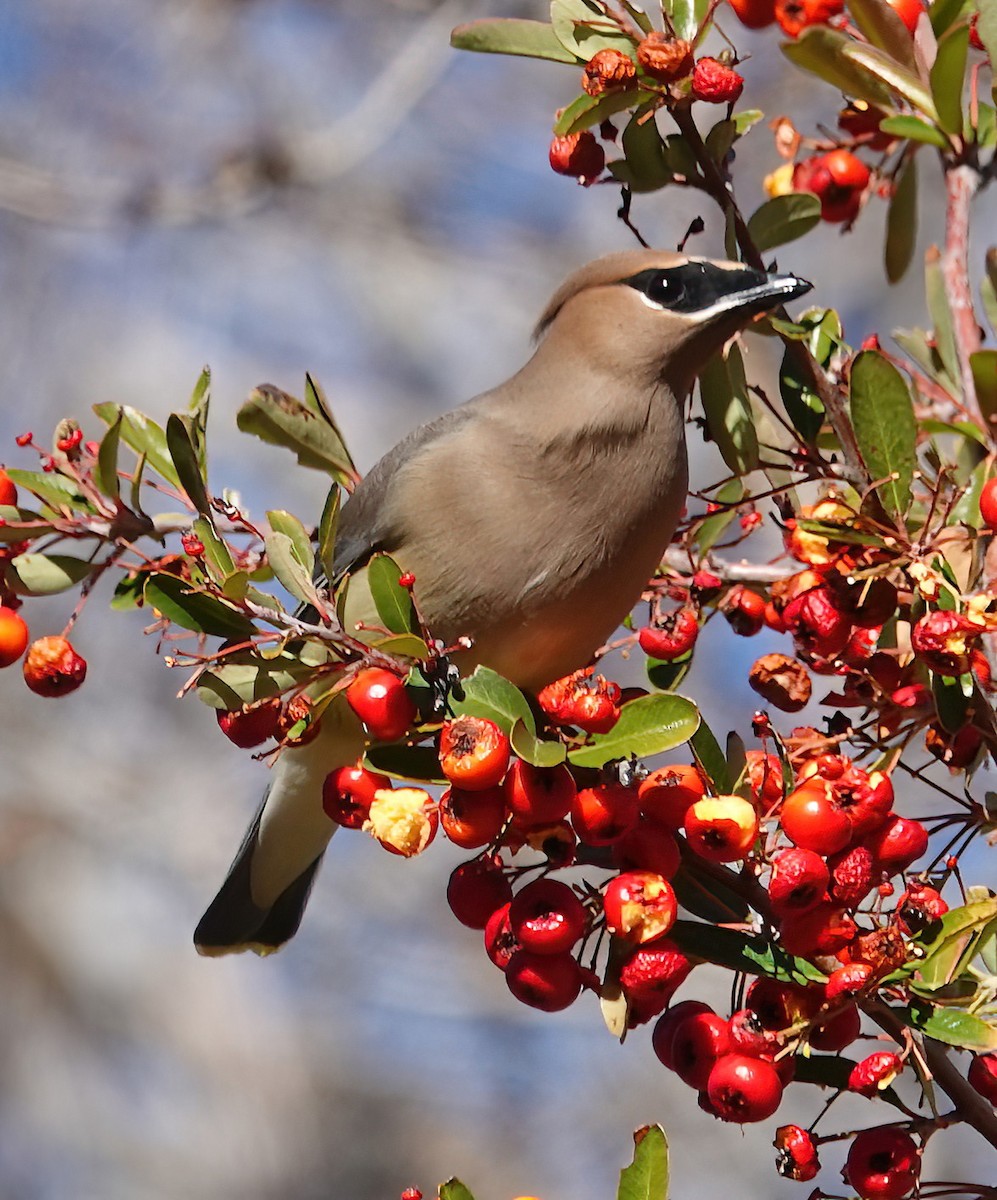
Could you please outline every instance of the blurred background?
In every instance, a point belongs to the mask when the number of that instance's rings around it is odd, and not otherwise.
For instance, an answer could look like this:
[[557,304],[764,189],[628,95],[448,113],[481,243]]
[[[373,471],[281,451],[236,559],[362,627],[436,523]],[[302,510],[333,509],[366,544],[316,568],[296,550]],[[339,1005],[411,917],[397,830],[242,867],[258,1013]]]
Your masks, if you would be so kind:
[[[654,1059],[645,1028],[619,1046],[604,1030],[592,996],[554,1017],[515,1004],[473,933],[455,924],[444,902],[445,877],[463,854],[442,843],[412,863],[391,858],[365,837],[341,834],[319,879],[302,933],[276,959],[199,960],[190,943],[194,924],[222,877],[265,782],[265,769],[227,743],[197,700],[175,701],[182,678],[159,661],[140,614],[110,614],[105,590],[94,597],[73,638],[91,664],[86,687],[58,704],[27,694],[15,669],[1,678],[0,937],[4,974],[0,1027],[0,1195],[18,1200],[321,1197],[379,1200],[459,1174],[482,1200],[528,1193],[549,1200],[603,1200],[612,1195],[636,1125],[661,1120],[673,1143],[673,1196],[689,1199],[726,1193],[801,1194],[773,1174],[770,1126],[719,1127]],[[235,430],[235,411],[252,386],[265,380],[299,393],[306,368],[323,383],[362,470],[410,428],[506,377],[526,356],[531,325],[561,277],[593,255],[632,245],[613,187],[582,189],[547,168],[551,114],[578,91],[571,68],[451,52],[450,27],[480,15],[544,16],[541,0],[88,0],[0,0],[0,276],[2,280],[0,462],[31,467],[12,440],[29,427],[44,444],[59,417],[74,415],[99,437],[90,406],[108,400],[136,405],[160,420],[185,402],[203,364],[213,368],[212,488],[236,488],[253,514],[278,506],[315,520],[327,480]],[[779,256],[782,267],[819,279],[814,302],[840,306],[851,342],[898,324],[924,323],[920,282],[886,292],[879,266],[885,205],[874,201],[849,240],[827,225]],[[751,104],[810,129],[836,111],[830,90],[783,72],[775,39],[736,29]],[[756,705],[741,668],[773,645],[710,637],[686,686],[717,730],[741,726]],[[673,192],[636,200],[634,218],[651,244],[674,246],[703,205]],[[779,163],[764,124],[740,149],[748,208],[762,201],[760,177]],[[936,1177],[964,1177],[986,1146],[952,1133],[931,1160]],[[33,635],[60,631],[73,601],[64,596],[28,607]],[[939,237],[937,183],[927,171],[923,244]],[[725,1003],[723,979],[702,968],[685,991]],[[706,209],[697,252],[721,252],[718,214]],[[720,477],[716,458],[696,446],[693,473],[699,488]],[[821,1097],[800,1088],[785,1119],[810,1119]],[[751,338],[749,360],[760,377],[772,367],[760,338]],[[841,1165],[829,1152],[828,1188]]]

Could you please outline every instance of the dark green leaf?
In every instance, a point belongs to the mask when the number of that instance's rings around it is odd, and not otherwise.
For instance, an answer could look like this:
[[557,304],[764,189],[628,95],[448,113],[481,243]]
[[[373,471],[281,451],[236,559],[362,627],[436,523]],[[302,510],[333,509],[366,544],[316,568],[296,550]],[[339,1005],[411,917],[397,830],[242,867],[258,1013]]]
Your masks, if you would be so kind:
[[849,59],[844,52],[853,40],[840,31],[825,25],[814,25],[805,29],[798,39],[781,45],[782,51],[794,64],[816,75],[847,95],[889,110],[894,107],[890,88],[875,74]]
[[144,574],[136,574],[131,576],[125,575],[118,582],[114,590],[110,604],[111,609],[118,611],[129,611],[138,608],[142,604],[145,578]]
[[657,190],[674,178],[665,157],[664,144],[652,112],[645,107],[636,111],[624,129],[621,144],[626,157],[624,161],[617,160],[611,166],[614,176],[625,182],[636,192],[645,192]]
[[905,24],[886,0],[849,0],[849,10],[860,30],[873,45],[878,47],[912,73],[917,73],[917,64],[914,53],[912,36]]
[[175,486],[179,486],[179,481],[168,450],[165,432],[159,425],[135,408],[107,402],[94,406],[94,413],[110,427],[121,417],[121,437],[136,453],[143,455],[156,472],[164,479]]
[[192,590],[190,584],[172,575],[158,573],[147,577],[144,589],[145,603],[172,623],[182,628],[225,638],[236,637],[242,639],[251,637],[256,630],[252,622],[217,599]]
[[938,112],[938,124],[948,133],[961,135],[963,128],[962,98],[968,47],[968,25],[961,24],[951,28],[939,39],[937,55],[930,72],[931,89]]
[[68,590],[89,576],[95,570],[95,564],[72,556],[27,552],[14,557],[8,563],[8,580],[14,591],[20,594],[38,596],[55,594]]
[[553,0],[550,7],[551,23],[555,37],[566,51],[576,55],[580,61],[587,61],[598,51],[605,48],[615,48],[627,53],[633,46],[632,40],[611,25],[599,4],[594,0]]
[[515,754],[520,758],[537,767],[554,767],[565,761],[566,755],[565,746],[559,741],[547,741],[539,739],[522,719],[518,719],[511,728],[510,743]]
[[896,518],[901,518],[910,502],[912,478],[916,463],[916,423],[910,392],[902,375],[883,355],[875,351],[862,351],[854,359],[851,372],[850,411],[859,450],[874,480],[889,479],[877,491],[885,509]]
[[740,350],[732,343],[726,356],[719,354],[714,356],[700,374],[700,393],[706,416],[707,427],[710,437],[716,444],[725,462],[733,473],[742,476],[757,468],[759,459],[758,442],[751,410]]
[[670,18],[677,36],[692,41],[704,19],[709,7],[707,0],[662,0],[662,9]]
[[891,284],[899,281],[905,274],[912,260],[917,238],[917,182],[916,159],[914,153],[908,153],[888,208],[885,250],[885,267],[888,280]]
[[985,1053],[997,1050],[997,1027],[982,1018],[960,1010],[946,1007],[938,1008],[923,1000],[913,1001],[906,1011],[907,1023],[914,1028],[937,1041],[960,1048]]
[[373,557],[367,567],[368,584],[380,620],[387,629],[394,633],[417,633],[419,628],[410,592],[398,584],[402,573],[397,564],[388,555],[378,554]]
[[608,118],[618,113],[644,103],[649,99],[649,93],[632,88],[628,90],[610,92],[594,97],[584,93],[563,110],[553,127],[554,134],[559,136],[578,132],[600,124]]
[[991,105],[981,102],[977,104],[975,114],[969,106],[965,112],[964,129],[964,136],[968,142],[975,142],[980,148],[992,149],[997,143],[997,110]]
[[716,544],[737,515],[736,505],[742,501],[745,495],[745,489],[740,480],[730,480],[714,494],[714,501],[722,506],[718,511],[707,516],[698,526],[695,536],[695,544],[703,555]]
[[210,502],[195,450],[188,429],[178,414],[174,413],[169,416],[166,429],[167,444],[181,487],[195,508],[201,513],[207,515],[211,512]]
[[652,32],[654,28],[653,24],[650,19],[644,11],[630,0],[622,0],[623,6],[634,21],[644,34],[648,34]]
[[338,429],[321,398],[321,394],[309,377],[306,381],[306,399],[302,401],[269,384],[262,385],[253,391],[237,415],[238,429],[258,437],[265,442],[281,446],[292,451],[301,465],[326,472],[348,487],[356,483],[357,473]]
[[736,128],[733,120],[724,119],[714,124],[708,133],[705,142],[706,148],[710,156],[716,163],[721,164],[725,161],[736,139]]
[[929,7],[929,13],[931,25],[936,37],[940,36],[957,20],[970,9],[969,0],[933,0]]
[[[977,32],[985,48],[991,64],[997,62],[997,10],[992,3],[985,0],[980,0],[977,7],[979,13],[977,27]],[[997,79],[992,78],[991,87],[992,93],[997,101]]]
[[628,758],[633,754],[642,759],[672,749],[686,741],[694,734],[699,724],[699,713],[692,701],[673,693],[643,696],[624,705],[618,722],[609,733],[594,736],[590,744],[570,751],[568,757],[577,766],[600,767],[613,760]]
[[470,677],[463,681],[464,699],[451,702],[455,715],[465,714],[493,720],[509,736],[517,722],[522,722],[528,732],[535,735],[536,725],[530,706],[522,692],[498,673],[486,667],[478,666]]
[[749,218],[748,229],[759,251],[764,252],[803,236],[820,222],[821,205],[816,196],[807,192],[796,192],[774,197],[764,202]]
[[670,692],[675,690],[688,673],[692,663],[692,654],[680,660],[665,662],[649,657],[645,659],[646,672],[649,682],[659,691]]
[[132,473],[130,491],[131,509],[140,514],[143,510],[141,502],[141,492],[145,468],[148,461],[146,455],[140,453],[137,457],[136,465]]
[[916,940],[924,952],[920,960],[911,964],[922,981],[929,986],[939,986],[947,983],[958,976],[975,954],[974,946],[983,932],[997,920],[997,896],[986,899],[974,901],[949,911],[923,931]]
[[318,529],[318,557],[320,566],[327,582],[332,584],[335,553],[335,547],[338,528],[341,498],[339,485],[333,484],[327,495]]
[[566,50],[557,39],[550,24],[532,20],[495,18],[478,20],[459,25],[451,33],[450,43],[453,48],[477,52],[504,54],[548,60],[575,65],[578,57]]
[[[740,894],[707,871],[702,863],[694,861],[694,857],[690,854],[685,859],[671,882],[680,906],[684,911],[713,924],[743,923],[750,918],[750,907]],[[735,878],[731,872],[727,872],[734,883]]]
[[726,758],[717,739],[708,725],[703,720],[690,740],[690,745],[697,763],[703,770],[711,782],[717,794],[730,794],[737,776],[731,776]]
[[439,1200],[475,1200],[468,1188],[459,1180],[455,1178],[450,1178],[439,1186]]
[[884,132],[902,138],[921,143],[928,144],[944,149],[948,147],[949,140],[937,127],[922,119],[908,114],[888,116],[880,122],[880,129]]
[[617,1200],[667,1200],[669,1184],[669,1159],[668,1144],[664,1131],[660,1125],[651,1125],[637,1131],[635,1135],[635,1149],[632,1163],[621,1170]]
[[777,946],[762,937],[749,935],[733,929],[720,928],[703,923],[680,920],[672,927],[669,936],[686,954],[736,971],[804,984],[825,981],[827,977],[813,964],[804,959],[788,955]]
[[[797,1055],[794,1059],[794,1081],[831,1087],[841,1091],[847,1090],[850,1073],[857,1064],[854,1060],[837,1055],[821,1055],[813,1056]],[[900,1108],[900,1100],[893,1088],[889,1087],[877,1093],[877,1098]]]
[[120,481],[118,477],[118,460],[123,414],[120,413],[101,441],[94,473],[94,481],[98,489],[112,500],[116,500],[120,494]]
[[215,583],[222,584],[235,573],[235,566],[227,545],[217,534],[210,520],[206,517],[199,517],[193,522],[192,531],[205,548],[204,564],[208,574]]
[[981,295],[984,308],[992,330],[997,333],[997,248],[990,246],[985,257],[986,274],[981,282]]
[[419,660],[425,660],[428,656],[429,650],[424,640],[416,635],[408,633],[401,633],[382,638],[371,639],[370,645],[383,653],[398,657]]
[[875,47],[849,39],[842,52],[846,60],[886,84],[930,120],[938,122],[939,118],[932,96],[919,77],[913,72],[906,69],[884,52]]
[[419,783],[446,784],[446,780],[441,770],[437,753],[431,746],[412,746],[399,743],[369,746],[365,758],[365,763],[375,770],[396,778]]
[[939,722],[944,730],[952,734],[959,732],[966,724],[969,711],[969,698],[964,695],[958,678],[942,676],[935,673],[932,677],[932,690]]
[[997,350],[988,349],[975,352],[969,357],[979,406],[984,419],[992,428],[997,416]]
[[804,370],[800,355],[787,346],[783,356],[779,379],[780,393],[789,420],[804,442],[813,446],[824,423],[824,408],[819,396],[809,386],[810,375]]

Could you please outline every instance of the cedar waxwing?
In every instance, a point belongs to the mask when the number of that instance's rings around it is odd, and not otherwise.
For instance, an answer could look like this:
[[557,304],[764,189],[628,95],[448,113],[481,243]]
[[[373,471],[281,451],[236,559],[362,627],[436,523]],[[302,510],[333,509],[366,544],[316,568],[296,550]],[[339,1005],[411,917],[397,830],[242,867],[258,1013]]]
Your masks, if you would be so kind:
[[[740,264],[647,250],[614,254],[590,263],[569,278],[555,294],[537,325],[538,347],[526,365],[507,382],[409,434],[370,471],[342,509],[335,555],[336,581],[350,574],[346,628],[371,611],[363,566],[379,550],[416,577],[415,595],[428,628],[447,646],[468,635],[474,642],[458,663],[463,674],[480,662],[531,691],[586,665],[628,614],[661,560],[679,521],[688,486],[682,406],[700,367],[754,317],[810,290],[810,284],[790,275],[767,275]],[[356,761],[365,748],[362,728],[340,696],[323,714],[321,732],[309,745],[280,754],[266,795],[224,884],[197,927],[194,942],[203,955],[253,950],[264,955],[280,947],[297,930],[315,872],[336,825],[322,812],[322,784],[328,772]]]

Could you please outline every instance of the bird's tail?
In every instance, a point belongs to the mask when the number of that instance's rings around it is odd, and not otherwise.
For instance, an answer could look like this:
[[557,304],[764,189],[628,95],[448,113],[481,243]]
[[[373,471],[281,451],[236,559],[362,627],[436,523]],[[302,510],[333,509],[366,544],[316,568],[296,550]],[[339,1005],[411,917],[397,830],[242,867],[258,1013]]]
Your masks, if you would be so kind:
[[325,710],[318,736],[304,748],[284,751],[277,763],[272,780],[223,885],[195,929],[194,942],[200,955],[217,956],[250,950],[262,956],[274,952],[293,936],[299,925],[321,857],[337,825],[325,815],[322,805],[322,785],[329,771],[357,761],[365,746],[359,723],[340,697]]

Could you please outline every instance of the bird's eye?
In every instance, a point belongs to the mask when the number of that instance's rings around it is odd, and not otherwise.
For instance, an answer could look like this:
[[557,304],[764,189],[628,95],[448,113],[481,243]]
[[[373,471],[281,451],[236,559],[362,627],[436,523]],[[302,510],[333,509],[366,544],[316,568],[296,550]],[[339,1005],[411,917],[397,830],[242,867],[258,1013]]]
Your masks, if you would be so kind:
[[682,298],[685,290],[681,278],[671,271],[658,271],[652,273],[644,290],[649,300],[664,307],[674,307]]

